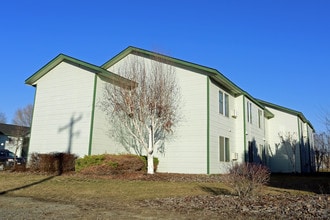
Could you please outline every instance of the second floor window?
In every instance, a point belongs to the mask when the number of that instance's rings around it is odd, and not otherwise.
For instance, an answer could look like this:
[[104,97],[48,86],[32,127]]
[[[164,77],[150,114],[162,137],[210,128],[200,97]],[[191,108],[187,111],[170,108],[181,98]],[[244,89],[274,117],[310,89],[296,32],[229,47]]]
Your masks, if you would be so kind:
[[260,129],[262,125],[262,112],[259,108],[258,111],[258,125]]
[[229,117],[229,95],[221,91],[219,91],[219,113],[227,117]]
[[247,121],[252,124],[252,103],[248,101],[247,104]]

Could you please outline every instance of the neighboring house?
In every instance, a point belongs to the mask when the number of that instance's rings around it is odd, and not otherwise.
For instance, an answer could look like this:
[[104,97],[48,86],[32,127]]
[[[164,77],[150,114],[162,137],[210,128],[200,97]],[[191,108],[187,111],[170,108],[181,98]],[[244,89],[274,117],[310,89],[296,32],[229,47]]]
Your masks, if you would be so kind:
[[6,124],[0,123],[0,149],[7,149],[15,153],[15,152],[17,148],[16,156],[26,158],[27,156],[28,151],[28,147],[30,132],[30,128],[28,127],[21,126],[9,124]]
[[[265,164],[275,172],[310,172],[313,166],[311,158],[311,152],[313,128],[301,113],[256,99],[233,83],[221,73],[214,69],[162,55],[162,60],[174,68],[181,92],[183,120],[175,131],[175,139],[166,143],[166,150],[164,154],[156,153],[160,162],[158,168],[159,172],[211,174],[216,173],[225,173],[232,163],[252,162]],[[124,148],[114,141],[109,134],[109,129],[112,125],[108,124],[105,115],[98,106],[98,102],[102,100],[104,87],[108,83],[116,83],[120,82],[133,87],[137,84],[117,75],[120,68],[138,57],[140,61],[148,64],[159,61],[152,52],[132,47],[129,47],[100,67],[61,54],[55,58],[26,80],[26,83],[36,87],[35,99],[29,153],[38,152],[43,153],[61,151],[74,153],[80,156],[107,153],[123,153]],[[299,146],[303,146],[295,156],[294,170],[289,166],[282,166],[283,162],[290,163],[291,155],[278,158],[275,149],[281,142],[281,135],[287,132],[294,132],[303,138],[297,140]],[[298,123],[300,130],[290,129]],[[285,119],[295,117],[296,121]]]

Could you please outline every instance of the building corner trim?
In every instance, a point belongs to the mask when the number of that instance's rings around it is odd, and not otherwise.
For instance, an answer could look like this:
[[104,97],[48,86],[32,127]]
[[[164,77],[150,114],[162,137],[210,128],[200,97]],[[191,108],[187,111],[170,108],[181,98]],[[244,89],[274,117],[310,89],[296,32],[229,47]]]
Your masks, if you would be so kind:
[[93,135],[94,121],[95,108],[96,98],[97,82],[97,76],[95,73],[94,80],[93,96],[92,105],[92,110],[91,114],[90,131],[89,140],[88,155],[90,156],[92,152]]
[[208,76],[207,78],[207,174],[210,174],[210,90],[209,92],[210,86],[210,80]]
[[245,97],[243,94],[243,131],[244,147],[244,159],[245,161],[243,162],[247,162],[247,153],[248,153],[246,149],[246,143],[247,145],[246,140],[246,112],[245,105],[246,105],[245,101]]

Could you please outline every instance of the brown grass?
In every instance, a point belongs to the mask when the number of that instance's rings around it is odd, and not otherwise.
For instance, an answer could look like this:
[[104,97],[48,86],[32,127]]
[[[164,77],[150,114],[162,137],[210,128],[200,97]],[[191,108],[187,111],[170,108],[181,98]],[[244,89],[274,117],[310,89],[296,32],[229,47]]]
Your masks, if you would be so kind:
[[[86,213],[81,213],[81,215],[98,216],[90,213],[99,213],[103,210],[121,212],[126,216],[126,213],[136,214],[140,216],[154,216],[154,210],[135,205],[144,200],[156,200],[164,198],[191,198],[197,196],[229,195],[229,188],[219,181],[221,176],[162,174],[157,174],[157,176],[151,176],[147,175],[141,176],[120,177],[118,176],[106,178],[95,177],[73,174],[67,174],[59,176],[54,176],[26,173],[0,172],[0,196],[5,196],[9,198],[18,198],[25,197],[34,199],[35,201],[54,202],[58,204],[62,204],[73,205],[81,210],[86,210]],[[272,177],[270,186],[264,187],[262,193],[277,195],[313,195],[313,190],[305,190],[298,187],[302,182],[306,189],[308,184],[313,185],[316,179],[320,182],[324,182],[328,183],[328,176],[320,177],[303,177],[284,175],[276,175]],[[170,214],[182,219],[184,216],[177,216],[178,213],[169,213],[157,210],[157,216],[161,217]],[[194,219],[194,212],[187,215]]]
[[[131,180],[96,178],[90,178],[85,176],[73,175],[51,176],[22,173],[6,173],[0,173],[0,193],[13,196],[17,196],[30,197],[43,200],[56,201],[64,201],[84,203],[84,202],[93,201],[97,203],[104,203],[105,201],[122,202],[124,203],[146,199],[168,197],[177,197],[189,195],[193,195],[208,194],[200,188],[200,183],[188,182],[176,182],[154,181]],[[212,187],[222,185],[218,183],[205,183],[204,186]]]

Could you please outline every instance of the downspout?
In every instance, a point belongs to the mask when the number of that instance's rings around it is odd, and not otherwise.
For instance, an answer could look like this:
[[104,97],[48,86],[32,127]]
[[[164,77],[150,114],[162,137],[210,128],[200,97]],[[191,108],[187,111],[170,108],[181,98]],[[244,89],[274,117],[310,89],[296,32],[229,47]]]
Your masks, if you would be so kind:
[[246,144],[246,114],[245,103],[246,105],[245,101],[245,97],[243,94],[243,130],[244,146],[244,159],[245,161],[243,162],[247,162],[247,158],[245,157],[247,157]]
[[208,76],[207,78],[207,174],[210,174],[210,96],[209,98],[210,94],[209,90],[210,86],[210,80]]
[[92,106],[91,118],[90,127],[89,145],[88,150],[88,155],[90,156],[92,152],[93,133],[94,123],[95,106],[96,95],[97,81],[97,76],[95,73],[94,80],[94,84]]

